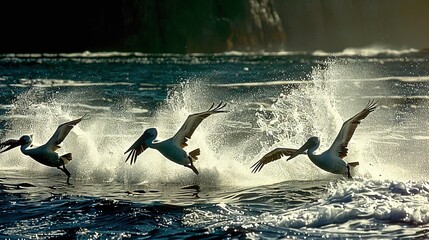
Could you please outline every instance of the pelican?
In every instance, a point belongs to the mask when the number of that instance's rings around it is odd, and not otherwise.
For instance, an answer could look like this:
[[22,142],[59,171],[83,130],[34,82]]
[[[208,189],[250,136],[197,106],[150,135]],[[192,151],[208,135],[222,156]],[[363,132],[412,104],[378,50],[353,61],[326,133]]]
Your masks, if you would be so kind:
[[67,153],[61,156],[55,151],[60,148],[59,144],[61,144],[73,127],[80,122],[84,117],[68,122],[59,125],[57,129],[48,142],[41,146],[35,147],[32,145],[33,137],[32,135],[26,135],[22,136],[19,140],[11,139],[4,142],[0,144],[0,150],[8,146],[9,147],[0,152],[1,153],[8,151],[16,147],[21,146],[21,152],[26,155],[29,156],[38,162],[47,166],[51,167],[55,167],[59,169],[64,172],[67,176],[67,184],[69,184],[70,172],[66,169],[65,165],[69,163],[72,159],[72,153]]
[[130,152],[125,162],[126,162],[130,159],[130,164],[135,163],[139,155],[148,148],[152,148],[157,150],[168,159],[176,163],[192,169],[195,174],[199,174],[198,170],[195,168],[194,163],[200,154],[200,149],[198,148],[188,153],[182,148],[188,146],[187,140],[191,138],[192,134],[203,120],[213,114],[224,113],[228,111],[221,110],[226,106],[226,103],[221,102],[216,106],[213,104],[207,111],[196,113],[188,116],[185,122],[174,136],[166,140],[162,141],[156,140],[157,134],[156,128],[150,128],[144,131],[143,135],[123,154]]
[[353,178],[350,173],[350,168],[359,165],[359,162],[350,162],[348,163],[342,159],[347,156],[348,150],[348,144],[354,133],[358,125],[364,119],[377,108],[377,101],[373,100],[370,100],[365,108],[361,111],[343,123],[342,127],[331,147],[320,155],[313,153],[320,147],[320,141],[318,137],[310,137],[304,145],[300,149],[284,148],[277,148],[266,154],[257,162],[251,167],[253,173],[259,172],[265,164],[275,161],[285,156],[290,156],[285,160],[288,161],[294,158],[300,154],[307,154],[309,158],[315,165],[324,170],[331,173],[345,175],[349,178]]

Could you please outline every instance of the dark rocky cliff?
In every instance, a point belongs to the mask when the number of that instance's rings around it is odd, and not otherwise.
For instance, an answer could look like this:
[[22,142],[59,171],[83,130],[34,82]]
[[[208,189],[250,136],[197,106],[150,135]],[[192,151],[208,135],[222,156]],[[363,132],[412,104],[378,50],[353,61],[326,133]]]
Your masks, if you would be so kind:
[[263,49],[276,50],[282,48],[285,42],[285,35],[280,19],[275,10],[272,0],[122,0],[114,1],[58,1],[54,2],[32,1],[0,1],[0,25],[4,32],[0,52],[78,52],[87,50],[92,51],[128,51],[185,53],[192,52],[220,52],[234,50],[242,51]]
[[123,3],[124,32],[125,40],[122,46],[125,50],[134,50],[160,52],[219,52],[231,50],[242,50],[259,49],[267,47],[272,48],[278,48],[284,44],[285,36],[279,17],[276,13],[271,0],[240,0],[236,1],[224,0],[168,0],[150,1],[132,1]]
[[133,51],[157,53],[187,53],[196,52],[207,53],[231,51],[257,51],[298,50],[311,51],[316,50],[337,51],[350,47],[363,47],[376,44],[392,48],[429,48],[429,13],[429,1],[425,0],[283,0],[169,0],[55,1],[16,1],[0,1],[0,53],[19,52],[64,52],[103,51]]

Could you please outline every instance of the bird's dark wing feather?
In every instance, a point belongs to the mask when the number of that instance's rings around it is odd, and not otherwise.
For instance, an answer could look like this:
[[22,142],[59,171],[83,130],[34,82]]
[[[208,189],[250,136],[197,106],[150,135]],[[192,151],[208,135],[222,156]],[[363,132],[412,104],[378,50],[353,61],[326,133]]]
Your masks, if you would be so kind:
[[374,100],[370,100],[365,108],[354,116],[343,123],[342,127],[335,140],[330,148],[330,150],[337,152],[339,157],[343,158],[347,156],[348,150],[347,146],[361,120],[365,119],[367,116],[377,108],[377,104],[378,102]]
[[66,137],[75,125],[79,123],[85,116],[84,116],[80,118],[69,122],[64,123],[58,126],[57,130],[55,132],[45,145],[51,148],[55,151]]
[[192,135],[201,122],[206,118],[213,114],[222,113],[228,112],[223,110],[222,110],[226,105],[226,103],[220,102],[216,107],[213,102],[212,106],[206,111],[197,113],[188,116],[186,120],[177,133],[173,136],[172,140],[177,144],[178,144],[183,148],[187,146],[187,140],[191,138]]
[[281,159],[282,157],[289,156],[296,152],[299,149],[285,148],[276,148],[263,156],[261,159],[251,166],[252,170],[252,173],[254,173],[258,172],[267,164],[274,161]]
[[136,162],[137,158],[143,151],[147,149],[147,147],[145,143],[146,139],[151,136],[148,132],[145,131],[140,138],[135,141],[134,144],[123,154],[130,152],[125,162],[126,162],[131,158],[130,164],[132,165],[132,164]]

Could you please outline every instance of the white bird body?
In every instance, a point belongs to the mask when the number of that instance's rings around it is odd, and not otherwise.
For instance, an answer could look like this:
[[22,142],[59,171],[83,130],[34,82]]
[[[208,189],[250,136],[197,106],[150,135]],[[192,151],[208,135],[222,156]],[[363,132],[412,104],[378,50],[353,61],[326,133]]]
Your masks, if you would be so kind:
[[[31,144],[32,143],[28,144],[21,145],[21,152],[26,155],[29,156],[38,162],[47,166],[54,167],[58,167],[62,166],[62,162],[58,153],[54,151],[50,150],[52,149],[45,145],[34,147],[29,148]],[[66,164],[70,161],[65,161],[64,164]]]
[[168,159],[180,165],[186,165],[191,164],[190,156],[188,155],[186,151],[177,144],[171,138],[164,141],[156,141],[151,144],[153,145],[148,145],[148,147],[158,150],[160,153]]
[[37,147],[33,147],[32,142],[32,135],[26,135],[22,136],[19,140],[9,140],[0,144],[0,149],[8,146],[8,148],[0,152],[0,153],[5,152],[19,146],[22,153],[32,158],[38,162],[44,165],[51,167],[55,167],[63,171],[67,176],[67,183],[69,183],[70,173],[64,166],[72,160],[72,154],[68,153],[61,156],[55,151],[60,148],[59,146],[74,126],[80,122],[83,118],[82,118],[61,124],[57,129],[48,142],[43,145]]
[[307,153],[307,154],[309,158],[315,165],[324,170],[335,174],[343,174],[347,173],[347,162],[340,158],[338,156],[336,153],[328,150],[319,155],[315,154],[315,152],[318,148],[320,144],[318,144],[313,147],[308,148]]
[[184,149],[187,145],[187,140],[190,139],[195,130],[204,119],[213,114],[227,112],[222,110],[227,105],[221,102],[215,107],[214,104],[206,111],[189,115],[184,123],[175,135],[167,140],[161,141],[155,140],[157,136],[157,130],[154,128],[147,129],[143,134],[125,153],[130,152],[126,160],[127,161],[131,158],[130,164],[135,163],[139,155],[148,148],[152,148],[157,150],[168,159],[178,164],[192,169],[194,173],[199,174],[198,170],[194,166],[193,162],[197,160],[200,152],[198,148],[188,153]]
[[305,151],[311,161],[318,167],[328,172],[336,174],[346,175],[351,179],[350,171],[350,167],[354,167],[358,165],[358,162],[347,162],[342,159],[347,156],[348,150],[347,146],[357,127],[361,120],[362,120],[370,113],[376,109],[377,105],[377,101],[371,100],[364,109],[351,118],[344,122],[341,129],[333,143],[329,149],[319,155],[314,153],[320,147],[320,141],[318,137],[310,137],[307,141],[300,149],[280,148],[275,149],[265,155],[250,168],[253,168],[252,172],[257,172],[261,170],[265,164],[275,161],[285,156],[289,156],[287,161],[301,154],[305,154]]

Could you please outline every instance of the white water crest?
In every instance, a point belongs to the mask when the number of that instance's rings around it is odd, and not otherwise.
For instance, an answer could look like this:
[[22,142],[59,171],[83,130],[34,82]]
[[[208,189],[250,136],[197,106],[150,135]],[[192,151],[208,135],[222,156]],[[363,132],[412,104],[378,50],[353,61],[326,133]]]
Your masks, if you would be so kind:
[[399,56],[409,54],[417,53],[420,51],[417,49],[412,48],[406,49],[391,49],[380,46],[378,46],[374,45],[374,46],[365,47],[361,48],[346,48],[342,51],[336,52],[328,52],[320,50],[316,51],[313,52],[312,55],[317,56],[347,56],[354,57],[354,56],[371,57],[381,55],[395,56]]
[[[238,224],[247,230],[260,227],[269,228],[280,228],[300,232],[304,235],[316,236],[341,234],[342,237],[359,233],[359,237],[379,237],[381,232],[385,234],[391,233],[397,236],[415,235],[420,234],[424,236],[425,232],[418,231],[427,227],[429,220],[429,205],[428,201],[429,191],[429,186],[427,182],[406,182],[383,180],[369,180],[358,178],[353,181],[341,180],[331,182],[325,187],[310,187],[315,183],[307,182],[308,186],[303,185],[304,189],[295,189],[292,182],[289,186],[287,182],[270,186],[265,189],[266,193],[264,197],[265,202],[270,202],[271,208],[258,214],[254,214],[257,208],[258,198],[250,192],[240,193],[233,193],[222,202],[210,208],[189,209],[184,216],[184,224],[188,226],[196,226],[203,225],[208,227],[209,231],[230,225]],[[318,200],[311,198],[318,194]],[[330,229],[335,226],[335,233]],[[307,202],[308,198],[313,200]],[[296,202],[300,203],[297,207]]]

